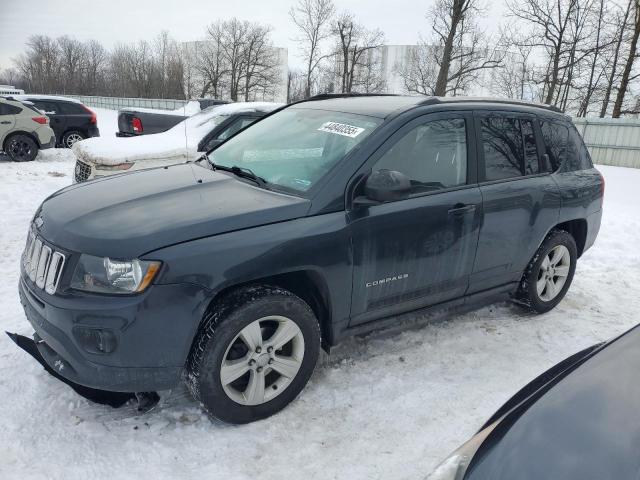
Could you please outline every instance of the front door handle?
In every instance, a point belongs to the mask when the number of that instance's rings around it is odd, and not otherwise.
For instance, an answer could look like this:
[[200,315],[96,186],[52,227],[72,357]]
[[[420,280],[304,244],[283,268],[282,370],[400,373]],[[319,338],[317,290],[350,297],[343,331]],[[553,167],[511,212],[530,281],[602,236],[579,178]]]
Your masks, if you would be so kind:
[[4,121],[0,122],[0,124],[9,124],[12,122],[8,121]]
[[473,204],[468,205],[460,203],[459,203],[452,206],[454,207],[447,211],[449,215],[460,216],[475,211],[477,205]]

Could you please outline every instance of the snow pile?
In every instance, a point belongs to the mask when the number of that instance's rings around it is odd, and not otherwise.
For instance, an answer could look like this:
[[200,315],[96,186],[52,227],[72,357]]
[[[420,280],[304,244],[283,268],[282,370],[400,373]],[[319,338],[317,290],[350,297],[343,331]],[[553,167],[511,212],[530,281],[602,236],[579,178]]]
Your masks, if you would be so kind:
[[104,136],[89,139],[76,143],[73,147],[73,151],[78,158],[90,162],[106,165],[112,165],[143,160],[171,160],[176,162],[195,159],[198,155],[197,150],[198,144],[217,124],[221,122],[229,115],[252,109],[268,111],[278,108],[281,104],[266,102],[247,102],[221,105],[208,108],[184,120],[165,132],[155,134],[121,138],[117,137]]
[[[595,246],[580,259],[572,287],[556,309],[540,317],[523,313],[517,306],[502,304],[435,322],[418,321],[403,331],[386,331],[354,339],[332,351],[332,356],[316,369],[311,382],[298,399],[278,415],[254,424],[233,427],[210,422],[181,387],[166,395],[157,409],[145,415],[90,404],[51,376],[4,335],[0,335],[0,396],[3,400],[0,441],[0,478],[8,480],[54,479],[77,480],[213,478],[279,480],[283,478],[338,479],[420,479],[473,434],[504,401],[535,376],[567,356],[597,342],[611,338],[640,322],[640,250],[640,170],[599,166],[607,181],[602,229]],[[33,163],[0,162],[0,272],[0,329],[30,335],[31,330],[18,299],[19,261],[30,220],[39,203],[54,191],[72,183],[73,157],[67,149],[44,150]]]

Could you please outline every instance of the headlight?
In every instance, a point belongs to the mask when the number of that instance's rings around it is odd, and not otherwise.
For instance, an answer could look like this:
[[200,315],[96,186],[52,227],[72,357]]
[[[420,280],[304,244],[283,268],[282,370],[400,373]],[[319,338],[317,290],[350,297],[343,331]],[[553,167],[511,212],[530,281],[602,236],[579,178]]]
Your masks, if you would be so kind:
[[147,261],[137,260],[125,261],[113,260],[109,258],[101,258],[83,254],[77,264],[71,282],[71,287],[75,289],[92,292],[116,294],[128,294],[142,292],[152,281],[159,270],[161,263],[156,261]]
[[479,432],[446,459],[428,476],[426,480],[462,480],[472,459],[484,441],[499,422],[499,420],[491,425]]

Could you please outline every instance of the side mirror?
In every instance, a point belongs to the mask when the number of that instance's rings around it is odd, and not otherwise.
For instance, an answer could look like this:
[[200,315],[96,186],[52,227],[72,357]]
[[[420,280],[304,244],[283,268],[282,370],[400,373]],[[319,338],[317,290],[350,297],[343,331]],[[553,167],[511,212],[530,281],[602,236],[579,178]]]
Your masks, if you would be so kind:
[[411,189],[411,183],[409,178],[404,174],[397,171],[383,169],[371,173],[367,179],[364,186],[364,193],[367,199],[380,203],[399,200],[407,197]]
[[221,141],[223,140],[216,139],[212,139],[198,149],[198,151],[203,152],[207,152],[213,149],[223,142]]

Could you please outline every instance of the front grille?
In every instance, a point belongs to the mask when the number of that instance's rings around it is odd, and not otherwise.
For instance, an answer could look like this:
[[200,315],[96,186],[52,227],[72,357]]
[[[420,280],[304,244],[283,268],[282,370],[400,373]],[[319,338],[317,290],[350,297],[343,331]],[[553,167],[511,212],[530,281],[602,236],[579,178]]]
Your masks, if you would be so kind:
[[91,167],[85,163],[77,159],[74,174],[76,182],[81,182],[86,181],[89,177],[91,173]]
[[30,230],[22,260],[24,272],[37,287],[44,290],[51,295],[55,293],[62,273],[65,262],[65,255],[44,244],[41,239]]

